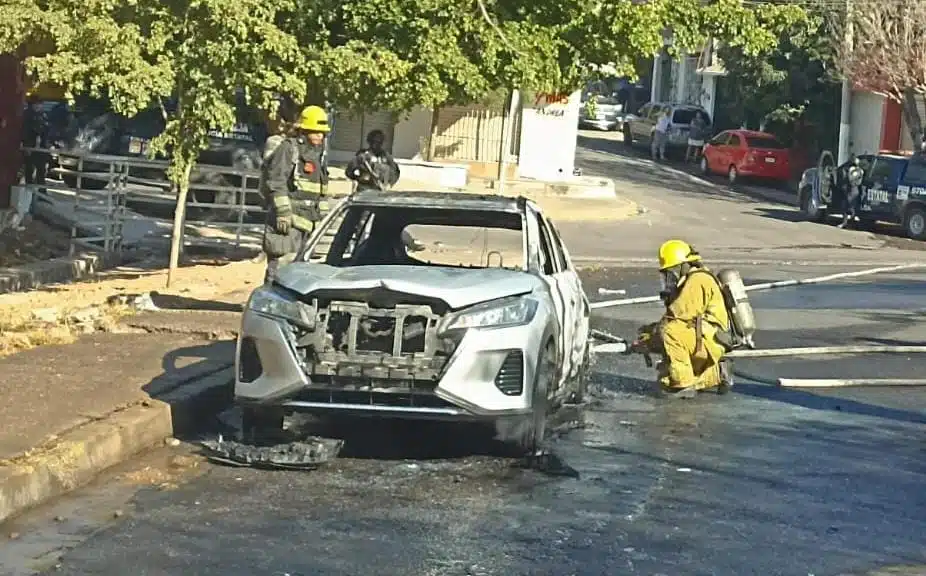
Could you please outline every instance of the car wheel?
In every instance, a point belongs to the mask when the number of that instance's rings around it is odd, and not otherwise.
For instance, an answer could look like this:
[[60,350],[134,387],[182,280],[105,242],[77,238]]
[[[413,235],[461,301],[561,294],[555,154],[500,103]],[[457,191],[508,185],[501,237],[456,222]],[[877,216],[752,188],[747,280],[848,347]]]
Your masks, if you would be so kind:
[[622,131],[623,133],[623,141],[626,146],[631,147],[633,146],[633,137],[630,128],[629,124],[624,123]]
[[284,411],[279,407],[245,407],[242,411],[242,427],[243,439],[245,443],[256,445],[272,444],[279,439],[283,429]]
[[699,163],[701,175],[710,176],[710,170],[708,162],[706,158],[702,155]]
[[572,389],[568,398],[568,403],[573,404],[580,404],[584,402],[587,391],[590,367],[591,369],[591,359],[590,346],[587,345],[583,356],[583,360],[578,372],[572,383]]
[[528,455],[536,454],[540,449],[546,433],[546,426],[549,408],[549,392],[554,385],[557,367],[555,341],[551,338],[546,343],[539,359],[532,389],[532,414],[522,433],[519,443],[519,448]]
[[734,164],[729,166],[727,175],[728,183],[732,185],[737,183],[738,177],[738,172]]
[[908,238],[916,240],[926,240],[926,212],[922,206],[913,206],[906,211],[904,219],[904,230]]
[[826,215],[826,210],[821,210],[817,201],[813,196],[812,190],[810,187],[806,187],[800,191],[800,207],[802,212],[808,220],[818,223],[822,223],[825,219]]

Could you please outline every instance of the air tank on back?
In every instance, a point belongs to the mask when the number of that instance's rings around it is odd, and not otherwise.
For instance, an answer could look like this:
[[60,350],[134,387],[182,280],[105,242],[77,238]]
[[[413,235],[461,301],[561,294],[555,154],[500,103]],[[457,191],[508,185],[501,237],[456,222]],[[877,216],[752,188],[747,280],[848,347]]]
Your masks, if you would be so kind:
[[738,271],[731,269],[724,269],[717,274],[731,318],[731,328],[741,342],[750,348],[755,348],[753,337],[757,329],[753,310],[748,298],[743,281]]

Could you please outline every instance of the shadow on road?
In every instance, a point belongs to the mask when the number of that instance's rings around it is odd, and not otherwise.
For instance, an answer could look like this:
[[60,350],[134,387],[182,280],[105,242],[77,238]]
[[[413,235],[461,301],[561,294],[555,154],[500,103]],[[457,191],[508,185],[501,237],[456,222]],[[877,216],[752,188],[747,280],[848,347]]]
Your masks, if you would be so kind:
[[[825,396],[794,389],[790,389],[764,384],[740,383],[733,388],[735,393],[761,399],[788,404],[814,410],[841,412],[850,414],[880,418],[909,423],[926,423],[926,414],[912,411],[876,405],[845,398]],[[765,379],[743,374],[751,380],[763,380]]]

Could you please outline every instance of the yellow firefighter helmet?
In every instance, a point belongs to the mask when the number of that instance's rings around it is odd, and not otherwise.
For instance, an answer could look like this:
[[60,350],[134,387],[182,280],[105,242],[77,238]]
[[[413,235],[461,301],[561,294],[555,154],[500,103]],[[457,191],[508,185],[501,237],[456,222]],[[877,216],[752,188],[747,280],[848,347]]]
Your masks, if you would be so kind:
[[701,256],[687,243],[681,240],[668,240],[660,246],[658,255],[659,261],[659,270],[666,270],[684,263],[689,263],[701,261]]
[[311,132],[320,132],[325,133],[330,132],[330,127],[328,121],[328,116],[325,110],[318,106],[309,106],[303,109],[295,125],[295,128]]

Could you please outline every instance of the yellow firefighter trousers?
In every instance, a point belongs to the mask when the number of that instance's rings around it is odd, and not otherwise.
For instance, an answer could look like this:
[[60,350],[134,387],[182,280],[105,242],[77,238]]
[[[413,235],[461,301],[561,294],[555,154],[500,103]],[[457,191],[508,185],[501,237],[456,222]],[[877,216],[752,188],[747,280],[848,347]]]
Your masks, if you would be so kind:
[[703,389],[717,387],[721,382],[720,361],[724,352],[723,348],[713,340],[714,327],[706,322],[702,322],[702,346],[697,347],[697,335],[695,326],[683,321],[675,320],[667,320],[662,327],[661,334],[667,366],[660,375],[660,384],[665,388],[688,388]]

